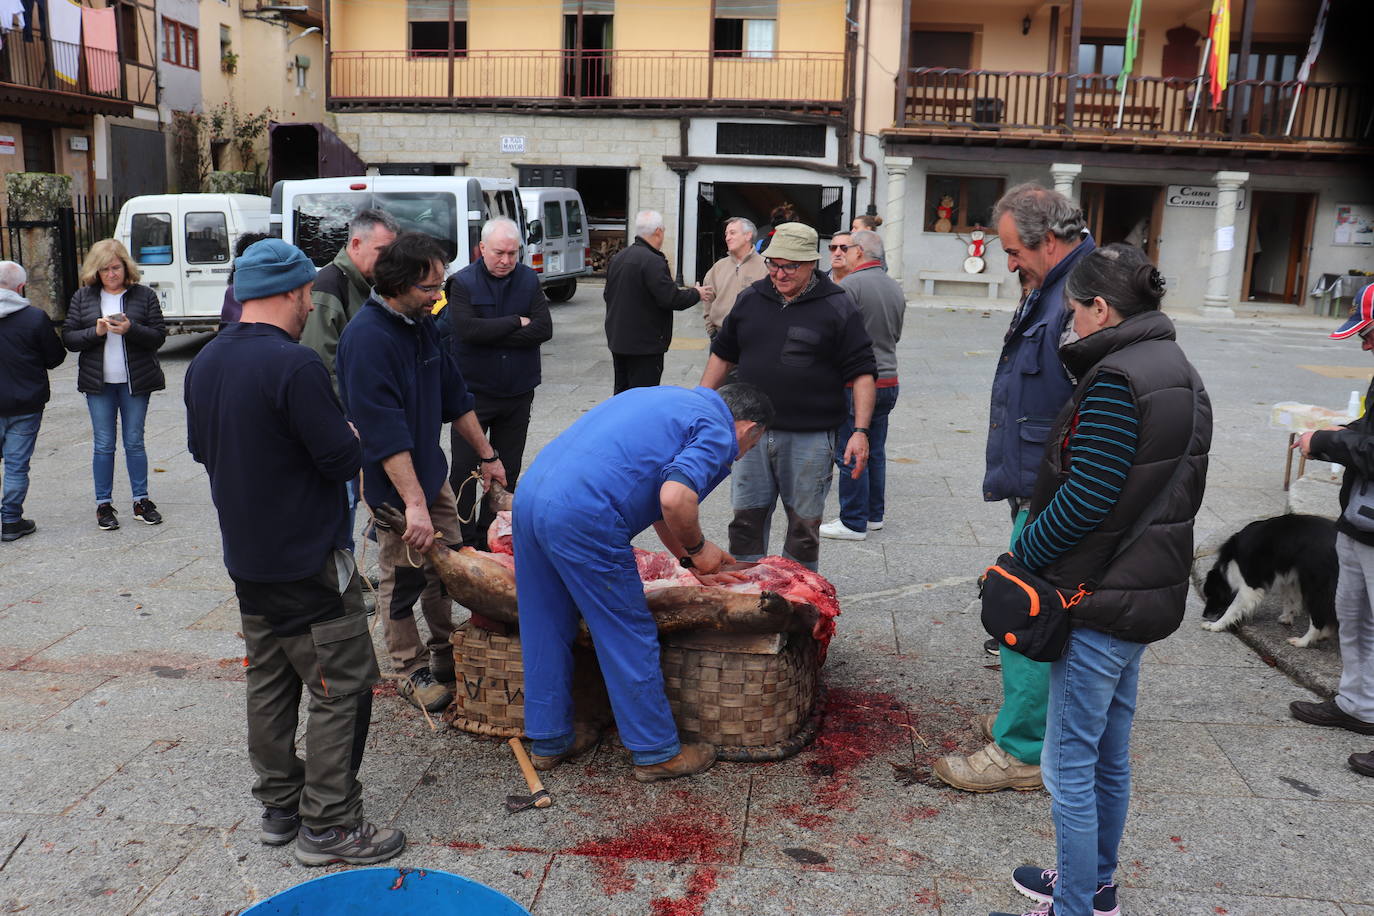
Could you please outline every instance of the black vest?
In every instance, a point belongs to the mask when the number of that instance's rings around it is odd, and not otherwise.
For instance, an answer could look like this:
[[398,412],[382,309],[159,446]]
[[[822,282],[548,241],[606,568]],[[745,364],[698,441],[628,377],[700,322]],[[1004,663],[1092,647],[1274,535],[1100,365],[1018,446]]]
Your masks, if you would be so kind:
[[[1052,429],[1031,504],[1031,518],[1044,509],[1068,474],[1067,440],[1088,387],[1099,371],[1124,375],[1135,398],[1139,417],[1137,450],[1120,497],[1102,524],[1040,573],[1049,581],[1069,589],[1096,576],[1096,592],[1073,609],[1073,623],[1137,642],[1151,642],[1166,637],[1181,625],[1193,556],[1193,521],[1203,499],[1212,429],[1212,407],[1198,375],[1176,343],[1173,322],[1160,311],[1144,312],[1061,348],[1061,358],[1080,383]],[[1168,492],[1146,530],[1104,571],[1118,544],[1168,485]],[[1171,486],[1170,482],[1180,461],[1187,463]]]

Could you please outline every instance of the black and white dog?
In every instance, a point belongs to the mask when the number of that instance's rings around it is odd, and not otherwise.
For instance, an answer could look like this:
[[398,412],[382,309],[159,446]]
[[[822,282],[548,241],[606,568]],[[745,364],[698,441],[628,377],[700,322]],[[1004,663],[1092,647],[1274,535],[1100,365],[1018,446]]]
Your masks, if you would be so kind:
[[1290,644],[1301,648],[1332,636],[1336,630],[1334,603],[1338,569],[1335,522],[1315,515],[1288,514],[1251,523],[1225,541],[1203,586],[1205,630],[1221,631],[1245,620],[1259,607],[1266,593],[1279,588],[1287,592],[1288,603],[1278,620],[1284,625],[1292,624],[1296,604],[1301,603],[1309,618],[1309,628],[1302,637],[1289,637]]

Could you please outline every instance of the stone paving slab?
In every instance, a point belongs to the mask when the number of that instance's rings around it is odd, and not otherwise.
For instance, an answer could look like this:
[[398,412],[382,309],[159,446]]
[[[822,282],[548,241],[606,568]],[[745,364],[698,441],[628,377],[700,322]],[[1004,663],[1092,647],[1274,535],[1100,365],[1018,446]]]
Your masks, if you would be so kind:
[[45,728],[95,738],[113,734],[151,739],[174,740],[180,738],[221,741],[232,745],[246,740],[245,707],[245,689],[242,681],[197,679],[186,676],[183,668],[168,666],[159,673],[124,676],[95,689],[47,721]]
[[102,735],[97,742],[78,735],[38,731],[18,732],[0,731],[0,771],[8,775],[0,783],[0,812],[57,815],[65,812],[118,770],[121,765],[141,752],[150,742],[139,737],[119,736],[113,733]]
[[244,641],[234,634],[215,631],[173,630],[169,632],[149,626],[88,626],[75,631],[24,661],[24,669],[60,673],[98,672],[111,675],[127,675],[160,672],[166,677],[201,677],[242,680],[243,674]]
[[0,669],[0,730],[20,730],[34,725],[55,714],[107,680],[109,675],[98,673],[82,673],[56,674],[45,672],[6,670]]
[[1347,759],[1351,753],[1365,753],[1374,747],[1374,738],[1339,729],[1314,727],[1300,723],[1300,728],[1272,728],[1241,726],[1205,726],[1254,796],[1302,801],[1309,799],[1370,799],[1374,792],[1369,780],[1348,768]]

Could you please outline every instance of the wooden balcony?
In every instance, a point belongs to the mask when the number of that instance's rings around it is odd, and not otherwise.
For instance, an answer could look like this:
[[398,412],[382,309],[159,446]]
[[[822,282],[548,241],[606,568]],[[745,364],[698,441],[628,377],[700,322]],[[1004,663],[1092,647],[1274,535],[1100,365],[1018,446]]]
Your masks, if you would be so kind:
[[323,9],[324,0],[240,0],[240,11],[257,17],[280,18],[297,24],[303,27],[323,27]]
[[120,58],[117,52],[88,48],[78,44],[44,39],[42,32],[36,32],[31,41],[25,41],[21,29],[0,30],[3,43],[0,53],[0,98],[39,108],[50,108],[84,114],[129,115],[133,107],[127,100]]
[[533,110],[587,110],[626,109],[675,111],[695,107],[801,112],[824,117],[839,117],[845,103],[846,71],[844,53],[774,51],[765,56],[712,57],[708,51],[621,50],[588,52],[561,51],[396,51],[336,50],[330,54],[328,104],[330,110]]
[[1117,92],[1115,75],[979,71],[915,68],[905,73],[905,97],[892,135],[933,140],[958,138],[971,143],[1038,145],[1056,144],[1110,148],[1169,148],[1211,152],[1250,150],[1300,154],[1353,152],[1374,146],[1374,92],[1362,84],[1308,83],[1299,95],[1297,83],[1250,80],[1232,82],[1215,109],[1204,86],[1193,116],[1197,81],[1151,77],[1130,78],[1124,93]]

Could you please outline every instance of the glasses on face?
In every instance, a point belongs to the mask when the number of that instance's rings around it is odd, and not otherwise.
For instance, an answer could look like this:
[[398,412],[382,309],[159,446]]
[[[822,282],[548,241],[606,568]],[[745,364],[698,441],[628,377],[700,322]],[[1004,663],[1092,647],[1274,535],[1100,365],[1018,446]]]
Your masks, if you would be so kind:
[[792,275],[803,266],[803,262],[784,263],[780,263],[771,259],[765,259],[765,266],[770,273],[779,273],[787,275]]
[[431,295],[440,292],[443,288],[443,283],[435,285],[414,284],[414,288]]
[[845,252],[857,246],[851,244],[847,245],[837,244],[832,244],[828,246],[828,250],[832,253],[839,251]]

